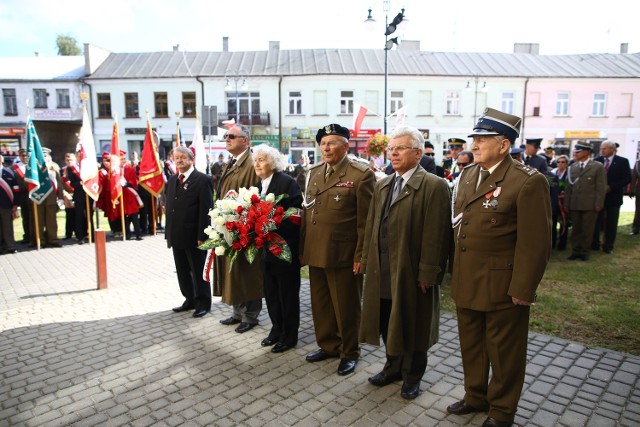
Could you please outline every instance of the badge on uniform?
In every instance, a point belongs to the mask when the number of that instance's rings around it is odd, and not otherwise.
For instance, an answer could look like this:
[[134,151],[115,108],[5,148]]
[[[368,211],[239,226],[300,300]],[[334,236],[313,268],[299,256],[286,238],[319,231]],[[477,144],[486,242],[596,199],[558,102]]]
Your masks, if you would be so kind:
[[339,182],[334,186],[339,187],[352,188],[354,187],[354,183],[352,181],[349,181],[345,182]]
[[499,203],[497,199],[501,192],[501,187],[497,187],[494,191],[490,191],[484,195],[486,199],[481,206],[487,209],[491,206],[495,211]]

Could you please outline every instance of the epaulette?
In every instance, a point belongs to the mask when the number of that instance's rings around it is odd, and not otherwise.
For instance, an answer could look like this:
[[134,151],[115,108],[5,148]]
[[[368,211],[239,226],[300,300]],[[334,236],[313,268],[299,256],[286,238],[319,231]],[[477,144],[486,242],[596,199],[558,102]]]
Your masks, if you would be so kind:
[[362,163],[357,161],[350,161],[350,165],[355,168],[361,171],[361,172],[365,172],[366,170],[370,170],[370,166],[367,164]]
[[319,163],[310,167],[310,170],[312,170],[321,166],[324,166],[325,164],[326,163],[322,162],[320,163]]
[[531,166],[516,162],[515,168],[528,175],[528,177],[540,172],[535,168],[531,167]]

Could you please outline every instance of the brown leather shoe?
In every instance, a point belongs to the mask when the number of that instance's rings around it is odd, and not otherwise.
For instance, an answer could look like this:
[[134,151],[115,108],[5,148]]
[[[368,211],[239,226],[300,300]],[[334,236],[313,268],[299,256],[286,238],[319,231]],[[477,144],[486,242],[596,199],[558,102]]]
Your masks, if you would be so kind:
[[476,412],[482,412],[487,411],[488,408],[477,408],[466,404],[464,400],[462,400],[448,406],[446,410],[449,414],[463,415]]
[[509,427],[513,426],[513,422],[509,422],[499,421],[491,417],[489,417],[483,422],[482,427]]

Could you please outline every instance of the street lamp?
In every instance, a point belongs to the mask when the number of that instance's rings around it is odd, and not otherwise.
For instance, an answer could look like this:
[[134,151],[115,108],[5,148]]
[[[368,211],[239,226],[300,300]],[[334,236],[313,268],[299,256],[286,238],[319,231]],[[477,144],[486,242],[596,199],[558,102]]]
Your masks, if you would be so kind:
[[[394,44],[399,44],[398,37],[396,37],[389,39],[389,36],[394,33],[400,24],[407,21],[404,15],[405,8],[401,8],[401,12],[396,15],[389,25],[388,16],[390,9],[390,0],[383,0],[383,10],[385,14],[385,26],[384,67],[384,129],[383,129],[385,136],[387,133],[387,119],[388,75],[388,51],[393,48]],[[368,14],[367,18],[364,22],[370,29],[376,22],[371,13],[373,9],[368,9]]]
[[[474,86],[474,104],[473,117],[473,121],[472,125],[474,126],[476,124],[477,110],[477,103],[478,91],[485,92],[488,90],[487,81],[483,79],[480,89],[478,88],[480,80],[479,76],[473,76]],[[471,90],[471,80],[468,80],[465,89],[467,90]]]
[[[236,122],[236,123],[240,124],[240,113],[239,98],[239,94],[238,90],[239,82],[242,82],[240,86],[240,90],[247,90],[248,86],[246,77],[242,75],[242,70],[239,70],[231,75],[225,75],[226,82],[225,91],[230,91],[233,87],[235,91]],[[233,83],[234,86],[232,86],[232,81]]]

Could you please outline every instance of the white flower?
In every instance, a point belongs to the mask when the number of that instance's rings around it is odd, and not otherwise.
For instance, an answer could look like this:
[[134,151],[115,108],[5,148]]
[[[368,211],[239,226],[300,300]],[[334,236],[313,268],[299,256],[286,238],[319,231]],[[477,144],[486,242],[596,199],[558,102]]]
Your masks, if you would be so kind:
[[226,222],[225,218],[222,216],[220,216],[213,219],[213,222],[215,226],[225,226]]
[[218,217],[220,214],[221,213],[219,209],[217,208],[210,210],[209,215],[212,218]]
[[204,231],[210,239],[212,239],[216,237],[218,233],[217,233],[213,227],[209,226],[207,227],[206,227]]
[[275,199],[275,195],[272,193],[270,193],[266,195],[265,200],[268,202],[273,202]]
[[225,248],[223,246],[219,246],[214,249],[214,251],[216,256],[223,256],[225,253]]

